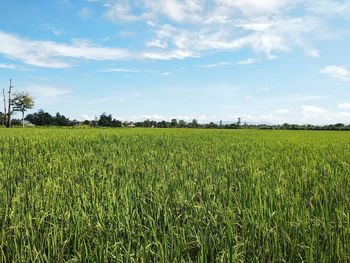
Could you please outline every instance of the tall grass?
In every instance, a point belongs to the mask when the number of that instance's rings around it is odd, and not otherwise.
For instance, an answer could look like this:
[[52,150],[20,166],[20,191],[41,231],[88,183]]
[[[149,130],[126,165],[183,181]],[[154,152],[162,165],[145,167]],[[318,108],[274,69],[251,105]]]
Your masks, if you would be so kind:
[[163,130],[150,129],[92,130],[37,129],[11,130],[0,129],[0,262],[280,262],[350,262],[350,133],[342,132],[279,131]]

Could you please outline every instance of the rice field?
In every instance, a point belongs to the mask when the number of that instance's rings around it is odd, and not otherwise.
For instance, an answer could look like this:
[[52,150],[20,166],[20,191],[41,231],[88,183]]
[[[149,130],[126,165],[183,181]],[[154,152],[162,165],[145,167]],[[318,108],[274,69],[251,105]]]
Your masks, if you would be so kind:
[[350,132],[230,130],[144,129],[0,129],[0,262],[350,262]]

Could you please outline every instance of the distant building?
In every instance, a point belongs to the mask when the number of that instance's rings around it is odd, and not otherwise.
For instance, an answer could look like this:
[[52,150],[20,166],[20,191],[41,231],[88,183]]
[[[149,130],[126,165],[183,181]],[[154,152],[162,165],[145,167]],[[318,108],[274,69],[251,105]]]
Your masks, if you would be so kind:
[[26,120],[24,120],[24,126],[29,127],[35,127],[36,125]]

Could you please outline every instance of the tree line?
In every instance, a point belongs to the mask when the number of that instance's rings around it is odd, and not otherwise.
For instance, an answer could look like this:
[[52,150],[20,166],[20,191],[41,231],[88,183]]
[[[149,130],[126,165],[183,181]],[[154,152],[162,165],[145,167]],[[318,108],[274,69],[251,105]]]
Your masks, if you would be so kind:
[[[221,121],[217,123],[212,122],[208,123],[200,123],[195,119],[189,121],[173,119],[169,121],[164,120],[160,121],[151,120],[147,119],[143,121],[132,122],[130,121],[123,121],[113,118],[111,114],[102,113],[93,120],[78,121],[78,120],[72,120],[59,113],[52,115],[44,110],[40,110],[35,113],[29,114],[24,119],[36,126],[78,126],[101,127],[117,128],[124,127],[162,128],[197,128],[220,129],[247,129],[292,130],[350,130],[350,125],[346,125],[341,123],[325,125],[316,125],[306,124],[302,125],[285,123],[281,125],[253,124],[241,123],[240,121],[232,123],[225,124]],[[12,120],[19,124],[20,120]],[[1,112],[0,114],[0,120],[1,118]]]
[[[281,125],[251,124],[236,122],[235,123],[223,124],[221,121],[217,123],[212,122],[208,123],[200,123],[195,119],[189,121],[173,119],[169,121],[164,120],[160,121],[151,120],[147,119],[143,121],[132,122],[130,121],[123,121],[113,118],[111,114],[102,113],[93,120],[78,121],[74,119],[72,120],[61,114],[59,112],[53,115],[41,109],[34,113],[28,115],[23,119],[36,126],[56,126],[69,127],[78,126],[101,127],[117,128],[124,127],[133,127],[156,128],[194,128],[229,129],[252,129],[297,130],[350,130],[350,125],[346,125],[342,123],[323,125],[318,125],[304,124],[306,125],[290,124],[286,123]],[[12,124],[18,125],[22,124],[22,120],[13,119]],[[3,121],[4,114],[0,112],[0,121]]]
[[[350,130],[350,125],[346,125],[342,123],[323,125],[313,125],[309,124],[301,125],[284,123],[286,124],[278,125],[254,124],[241,123],[241,118],[236,122],[225,124],[221,121],[217,123],[212,122],[204,124],[200,123],[195,119],[189,122],[182,120],[173,119],[169,121],[164,120],[160,121],[151,120],[147,119],[143,121],[131,122],[114,119],[111,114],[103,113],[93,120],[87,120],[83,121],[71,120],[58,112],[54,116],[42,109],[25,117],[25,112],[34,107],[34,100],[28,93],[22,92],[16,92],[12,94],[13,84],[11,79],[10,84],[8,89],[5,93],[5,89],[2,89],[4,112],[0,112],[0,123],[7,127],[11,127],[11,125],[20,125],[25,126],[25,120],[31,124],[37,126],[72,126],[83,125],[93,127],[109,127],[113,128],[122,127],[134,127],[157,128],[206,128],[229,129],[236,129],[240,128],[249,129],[268,129],[291,130]],[[12,116],[16,112],[21,112],[21,120],[13,119]]]

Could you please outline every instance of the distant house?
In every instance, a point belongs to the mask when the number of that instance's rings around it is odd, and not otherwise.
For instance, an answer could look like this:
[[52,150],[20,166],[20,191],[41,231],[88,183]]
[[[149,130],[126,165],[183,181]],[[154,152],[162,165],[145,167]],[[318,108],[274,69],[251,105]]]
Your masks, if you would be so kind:
[[29,127],[35,127],[36,125],[30,122],[31,121],[24,120],[24,126]]
[[127,125],[127,127],[132,128],[136,127],[135,126],[132,121],[131,123]]

